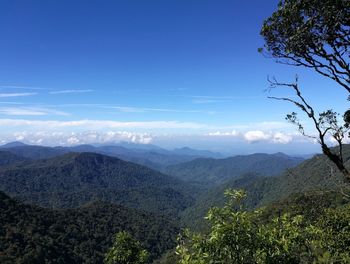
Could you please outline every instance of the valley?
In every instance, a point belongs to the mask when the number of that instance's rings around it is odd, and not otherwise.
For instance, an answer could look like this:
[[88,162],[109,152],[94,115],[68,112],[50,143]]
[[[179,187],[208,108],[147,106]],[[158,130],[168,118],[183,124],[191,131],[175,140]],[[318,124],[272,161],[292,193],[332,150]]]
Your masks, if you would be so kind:
[[[209,157],[195,158],[187,155],[177,160],[177,164],[167,166],[161,171],[112,156],[101,154],[100,149],[114,149],[114,147],[98,147],[94,153],[92,147],[80,146],[68,148],[19,145],[13,142],[12,146],[0,147],[1,162],[0,171],[0,187],[2,203],[1,221],[2,225],[2,263],[9,263],[15,259],[23,261],[27,258],[34,259],[56,260],[63,263],[70,261],[88,263],[100,263],[104,253],[110,245],[113,234],[125,229],[142,242],[151,254],[151,259],[155,261],[176,245],[176,237],[183,227],[201,231],[209,229],[204,218],[211,207],[224,205],[225,199],[223,193],[230,188],[247,190],[247,197],[243,204],[249,210],[266,206],[276,209],[276,203],[281,202],[283,208],[294,195],[306,195],[313,192],[325,193],[338,190],[342,179],[340,174],[330,175],[334,168],[323,155],[316,155],[307,161],[280,153],[243,155],[216,159]],[[350,157],[350,146],[345,146],[346,157]],[[68,235],[75,238],[63,243]],[[182,162],[190,157],[193,161]],[[25,247],[29,243],[36,247]],[[15,237],[21,235],[20,242]],[[92,249],[94,254],[90,255]]]

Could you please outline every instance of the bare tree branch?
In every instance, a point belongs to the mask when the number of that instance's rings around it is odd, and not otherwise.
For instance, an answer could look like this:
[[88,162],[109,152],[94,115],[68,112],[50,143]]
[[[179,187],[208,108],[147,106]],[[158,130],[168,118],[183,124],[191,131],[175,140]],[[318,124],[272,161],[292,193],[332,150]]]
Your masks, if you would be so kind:
[[[283,83],[279,82],[274,78],[268,78],[270,85],[270,90],[279,87],[286,87],[292,89],[295,93],[297,99],[292,99],[289,97],[279,97],[269,96],[268,98],[281,101],[285,101],[293,104],[304,113],[312,120],[314,128],[317,130],[318,136],[311,136],[305,133],[304,127],[299,120],[295,112],[287,115],[286,119],[291,123],[297,126],[302,135],[311,138],[316,139],[321,146],[323,153],[332,161],[345,177],[345,179],[350,183],[350,171],[345,167],[343,155],[343,142],[345,133],[348,131],[348,127],[339,125],[337,118],[338,114],[331,110],[328,110],[316,116],[314,109],[307,101],[302,94],[299,88],[297,76],[294,83]],[[327,135],[331,136],[337,143],[338,150],[337,153],[329,147],[326,141]]]

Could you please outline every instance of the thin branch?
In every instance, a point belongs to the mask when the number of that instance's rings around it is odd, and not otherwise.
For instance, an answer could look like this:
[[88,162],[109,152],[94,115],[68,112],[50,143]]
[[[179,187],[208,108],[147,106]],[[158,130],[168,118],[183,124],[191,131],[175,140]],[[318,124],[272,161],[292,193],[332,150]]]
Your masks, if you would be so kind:
[[[317,119],[313,108],[307,101],[303,96],[299,88],[298,83],[298,78],[296,77],[295,83],[283,83],[279,82],[273,77],[272,79],[268,78],[270,85],[270,90],[277,87],[287,87],[293,89],[297,96],[298,100],[295,100],[288,97],[279,97],[269,96],[268,98],[281,101],[286,101],[293,104],[303,112],[313,121],[314,127],[318,133],[318,137],[310,136],[305,133],[304,128],[297,118],[296,113],[292,113],[291,115],[287,115],[287,120],[294,124],[298,126],[298,128],[302,135],[310,138],[317,139],[318,143],[321,145],[323,153],[332,161],[343,174],[348,182],[350,182],[350,173],[345,166],[343,156],[343,146],[342,142],[344,138],[344,127],[340,126],[339,128],[336,118],[336,113],[331,110],[325,112],[320,114]],[[339,150],[338,154],[333,153],[333,152],[327,144],[325,138],[328,133],[332,133],[331,134],[338,144]]]

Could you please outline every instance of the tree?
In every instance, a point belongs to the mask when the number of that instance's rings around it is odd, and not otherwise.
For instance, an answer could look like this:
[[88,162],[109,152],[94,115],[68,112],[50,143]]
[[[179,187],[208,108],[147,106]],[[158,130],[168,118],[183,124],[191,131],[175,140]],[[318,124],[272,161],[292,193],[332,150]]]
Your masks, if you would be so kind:
[[[261,33],[266,43],[259,51],[277,60],[277,62],[296,66],[302,66],[313,69],[320,74],[333,80],[350,93],[350,0],[280,0],[277,11],[264,21]],[[342,149],[343,141],[350,126],[350,109],[343,114],[343,122],[339,121],[339,115],[331,109],[318,114],[302,95],[297,80],[293,83],[281,83],[275,80],[270,80],[271,88],[280,86],[289,87],[296,93],[297,100],[286,97],[281,98],[271,97],[269,98],[291,102],[310,118],[317,133],[317,137],[307,135],[295,112],[287,115],[287,120],[296,125],[303,135],[315,138],[320,144],[323,152],[337,167],[350,183],[350,172],[346,169]],[[327,136],[331,136],[338,146],[338,152],[333,152],[326,142]]]
[[[176,251],[180,258],[179,264],[233,263],[347,263],[350,259],[348,241],[349,228],[348,223],[350,216],[350,207],[330,210],[323,214],[313,223],[307,222],[302,215],[293,215],[286,213],[277,216],[273,216],[272,220],[264,218],[263,209],[251,212],[246,211],[238,205],[245,197],[245,192],[230,189],[225,192],[229,200],[223,208],[211,208],[207,216],[211,226],[209,234],[194,234],[187,231],[180,237]],[[332,219],[332,214],[337,215],[336,219]],[[335,221],[339,219],[339,225]],[[338,241],[341,237],[344,241]]]
[[[301,123],[296,112],[292,112],[291,114],[287,114],[286,120],[297,126],[300,133],[305,136],[316,140],[321,146],[323,152],[336,166],[342,173],[347,181],[350,182],[350,171],[344,166],[345,161],[343,153],[343,141],[349,129],[348,125],[339,123],[338,118],[339,114],[331,110],[328,110],[317,114],[314,109],[303,96],[298,85],[298,79],[293,83],[281,83],[276,80],[269,80],[271,89],[272,88],[284,86],[293,89],[296,95],[296,99],[284,97],[276,97],[270,96],[267,98],[285,101],[292,103],[310,118],[317,133],[317,136],[310,135],[305,132],[304,127]],[[338,147],[336,152],[327,145],[327,135],[337,143]]]
[[105,256],[105,264],[143,264],[148,263],[147,261],[149,256],[148,252],[142,248],[141,243],[133,238],[128,232],[123,231],[116,234],[114,243]]
[[265,41],[264,47],[259,50],[277,59],[278,62],[299,66],[303,66],[314,69],[317,72],[337,82],[350,93],[350,67],[349,63],[350,49],[350,0],[281,0],[276,11],[269,18],[264,21],[261,33]]

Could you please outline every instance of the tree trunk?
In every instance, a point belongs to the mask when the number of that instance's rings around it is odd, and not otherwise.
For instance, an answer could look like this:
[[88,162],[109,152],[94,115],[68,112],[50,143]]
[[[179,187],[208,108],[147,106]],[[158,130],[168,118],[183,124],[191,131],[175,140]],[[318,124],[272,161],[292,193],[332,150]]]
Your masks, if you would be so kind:
[[332,161],[343,175],[348,183],[350,183],[350,174],[349,170],[345,167],[343,162],[341,158],[333,153],[331,151],[326,144],[322,144],[322,150],[325,155]]

